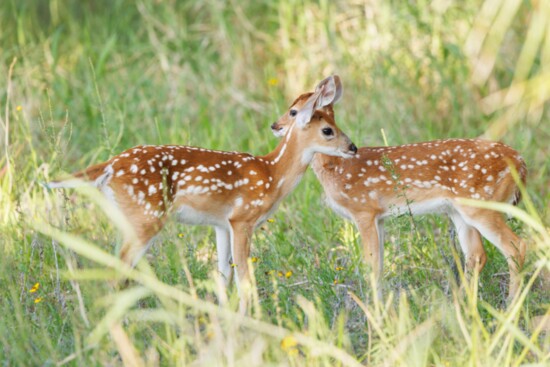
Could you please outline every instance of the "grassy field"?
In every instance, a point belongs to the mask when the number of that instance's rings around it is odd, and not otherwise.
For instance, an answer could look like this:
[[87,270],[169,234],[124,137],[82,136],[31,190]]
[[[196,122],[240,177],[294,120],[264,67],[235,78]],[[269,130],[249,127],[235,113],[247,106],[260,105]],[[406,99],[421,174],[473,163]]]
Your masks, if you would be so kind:
[[[550,315],[550,287],[539,275],[550,268],[550,1],[524,2],[513,0],[408,2],[303,0],[245,1],[4,0],[0,4],[0,112],[2,156],[0,160],[0,366],[62,365],[81,366],[265,365],[484,366],[548,365],[550,361],[550,333],[542,331],[539,316]],[[414,217],[416,234],[408,217],[387,219],[383,301],[374,297],[356,229],[323,205],[321,188],[311,171],[270,220],[255,232],[252,251],[257,296],[247,317],[238,316],[236,291],[220,292],[213,229],[169,224],[137,270],[125,269],[116,259],[120,230],[92,192],[48,191],[41,184],[65,172],[74,172],[137,144],[185,144],[264,155],[278,144],[269,127],[301,92],[310,91],[319,80],[333,73],[340,74],[345,88],[343,100],[336,106],[337,123],[359,146],[384,144],[381,128],[391,145],[448,137],[484,137],[501,140],[521,152],[529,167],[525,199],[509,223],[529,243],[524,292],[508,309],[503,302],[507,285],[507,262],[490,243],[485,243],[489,260],[474,290],[458,291],[456,249],[448,218],[437,216]],[[108,282],[121,274],[133,280],[125,290],[115,290]]]

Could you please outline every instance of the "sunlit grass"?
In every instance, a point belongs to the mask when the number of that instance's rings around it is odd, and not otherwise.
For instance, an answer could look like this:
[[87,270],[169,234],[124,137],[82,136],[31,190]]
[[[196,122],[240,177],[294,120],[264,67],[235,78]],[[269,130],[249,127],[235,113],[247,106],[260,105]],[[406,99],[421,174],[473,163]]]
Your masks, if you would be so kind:
[[[0,359],[7,365],[281,365],[496,366],[549,363],[550,336],[541,316],[550,315],[549,182],[550,178],[547,70],[549,44],[546,0],[532,5],[512,1],[411,3],[303,1],[208,2],[142,1],[133,4],[120,0],[105,2],[8,0],[1,3],[0,126],[0,224],[1,232],[0,281]],[[361,246],[355,226],[339,218],[321,203],[322,189],[310,172],[275,214],[254,233],[251,263],[256,286],[248,315],[238,315],[236,290],[224,290],[217,273],[213,230],[169,223],[138,269],[126,268],[116,256],[125,221],[93,192],[47,190],[42,183],[138,144],[187,144],[263,155],[277,144],[268,127],[298,95],[332,72],[340,75],[345,86],[344,98],[336,107],[337,123],[359,145],[392,145],[435,138],[488,136],[501,139],[524,155],[530,171],[521,207],[493,206],[513,216],[509,223],[529,244],[523,291],[508,308],[504,302],[507,286],[507,261],[487,242],[488,264],[473,287],[458,288],[460,250],[454,246],[447,218],[432,216],[387,220],[384,298],[379,300],[361,258]],[[132,280],[125,290],[113,284],[123,277]]]

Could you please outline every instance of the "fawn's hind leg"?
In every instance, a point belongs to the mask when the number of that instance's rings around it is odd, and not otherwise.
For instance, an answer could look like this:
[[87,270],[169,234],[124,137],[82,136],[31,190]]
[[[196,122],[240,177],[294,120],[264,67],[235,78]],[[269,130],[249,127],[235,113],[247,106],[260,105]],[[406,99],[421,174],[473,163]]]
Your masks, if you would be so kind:
[[519,290],[521,279],[520,273],[525,259],[526,245],[510,228],[506,223],[501,213],[487,209],[482,209],[470,207],[461,207],[460,212],[465,221],[470,225],[474,227],[504,255],[508,263],[510,277],[508,301],[512,299]]
[[466,222],[459,213],[454,212],[450,217],[456,229],[460,246],[465,259],[464,269],[467,281],[476,271],[478,275],[486,264],[487,258],[485,251],[483,247],[481,235],[477,229]]

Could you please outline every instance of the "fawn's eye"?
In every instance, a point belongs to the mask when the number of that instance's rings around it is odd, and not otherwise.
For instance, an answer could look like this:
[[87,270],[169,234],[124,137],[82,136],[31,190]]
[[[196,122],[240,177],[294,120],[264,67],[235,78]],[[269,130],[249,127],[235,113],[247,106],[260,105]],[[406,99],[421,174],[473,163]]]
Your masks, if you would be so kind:
[[326,136],[332,136],[334,133],[332,128],[327,127],[322,129],[322,133]]
[[297,114],[297,110],[293,109],[291,109],[289,113],[289,114],[291,117],[295,117]]

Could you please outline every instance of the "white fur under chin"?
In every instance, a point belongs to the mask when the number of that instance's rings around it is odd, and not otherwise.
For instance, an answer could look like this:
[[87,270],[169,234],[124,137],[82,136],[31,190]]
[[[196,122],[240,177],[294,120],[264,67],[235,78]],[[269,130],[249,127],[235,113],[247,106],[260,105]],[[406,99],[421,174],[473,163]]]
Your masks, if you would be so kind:
[[309,164],[313,158],[314,154],[317,153],[323,154],[331,156],[346,158],[354,158],[356,154],[343,152],[339,150],[335,150],[331,148],[323,147],[319,147],[313,148],[305,149],[302,155],[302,164]]
[[279,138],[283,137],[286,133],[286,129],[283,128],[278,130],[272,129],[272,132],[274,136]]
[[338,152],[340,153],[340,157],[344,158],[348,159],[346,158],[350,158],[359,157],[354,153],[350,153]]

